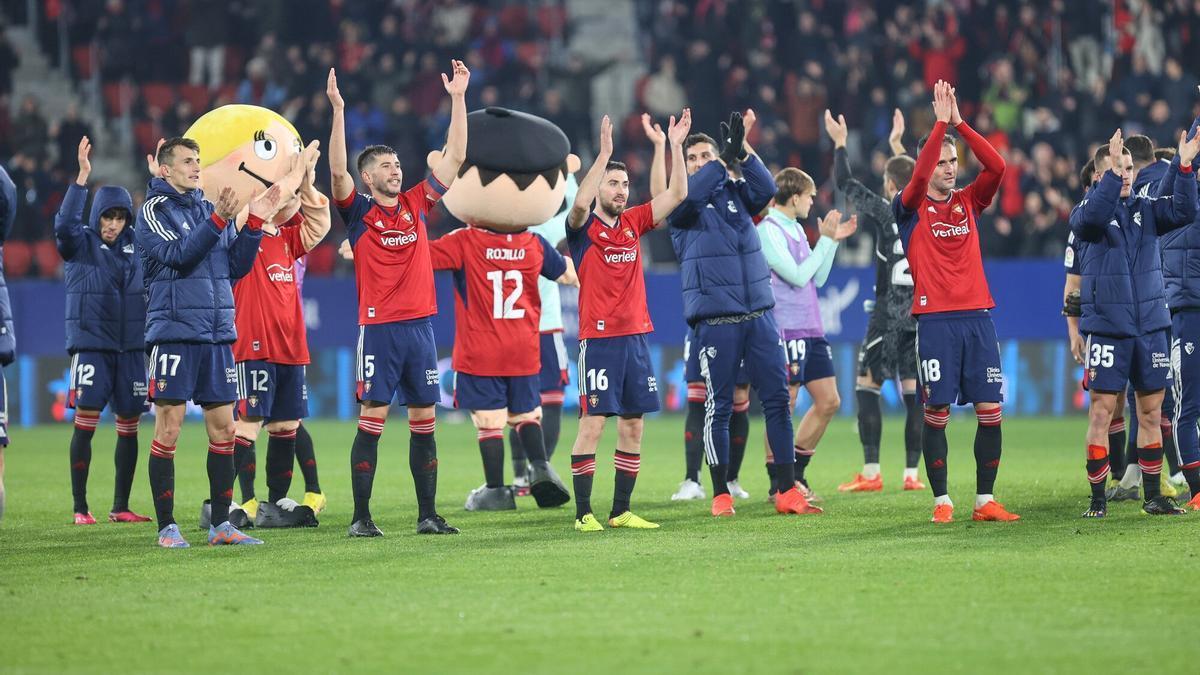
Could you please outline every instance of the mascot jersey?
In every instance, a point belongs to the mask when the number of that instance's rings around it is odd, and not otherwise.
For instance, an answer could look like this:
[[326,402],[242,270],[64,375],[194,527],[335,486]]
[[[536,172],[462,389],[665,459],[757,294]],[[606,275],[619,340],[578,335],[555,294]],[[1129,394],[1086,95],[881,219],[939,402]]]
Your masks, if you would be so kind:
[[260,360],[286,365],[305,365],[310,362],[299,288],[299,259],[306,254],[299,224],[303,218],[299,212],[273,235],[264,231],[255,263],[250,272],[234,284],[235,318],[238,338],[234,345],[234,357],[237,362]]
[[347,227],[353,252],[357,287],[360,325],[405,321],[429,317],[437,312],[436,297],[426,224],[427,211],[440,199],[447,189],[432,175],[398,196],[398,204],[390,208],[379,204],[370,196],[354,192],[344,200],[337,200],[336,205]]
[[433,268],[454,270],[456,336],[452,356],[452,366],[456,371],[479,376],[523,376],[537,374],[541,369],[539,331],[541,304],[537,283],[539,276],[555,280],[566,272],[566,261],[544,238],[528,231],[508,234],[472,227],[454,230],[431,244]]

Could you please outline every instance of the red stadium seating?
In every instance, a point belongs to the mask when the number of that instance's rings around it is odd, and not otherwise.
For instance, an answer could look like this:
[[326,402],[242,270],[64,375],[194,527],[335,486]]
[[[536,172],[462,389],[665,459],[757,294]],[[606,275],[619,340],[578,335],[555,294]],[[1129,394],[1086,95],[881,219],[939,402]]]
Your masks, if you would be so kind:
[[176,95],[173,86],[168,83],[144,83],[141,88],[141,96],[147,107],[155,107],[164,112],[174,107],[176,100]]
[[180,86],[179,91],[179,95],[190,103],[194,112],[197,116],[209,110],[211,97],[208,88],[202,85],[195,85],[185,84]]
[[140,154],[153,152],[156,147],[158,139],[162,137],[161,131],[153,121],[145,120],[138,120],[134,125],[135,144]]
[[92,54],[91,46],[86,44],[73,47],[71,53],[76,75],[80,79],[86,79],[91,77],[93,71]]
[[45,278],[56,278],[59,274],[62,263],[61,258],[57,250],[55,242],[51,240],[43,240],[33,244],[33,257],[37,263],[40,277]]
[[106,113],[110,117],[119,117],[125,112],[130,92],[130,88],[126,84],[119,82],[111,82],[103,84],[103,95]]
[[26,276],[33,265],[33,253],[29,243],[22,241],[13,240],[5,243],[3,247],[3,258],[6,278],[12,279]]

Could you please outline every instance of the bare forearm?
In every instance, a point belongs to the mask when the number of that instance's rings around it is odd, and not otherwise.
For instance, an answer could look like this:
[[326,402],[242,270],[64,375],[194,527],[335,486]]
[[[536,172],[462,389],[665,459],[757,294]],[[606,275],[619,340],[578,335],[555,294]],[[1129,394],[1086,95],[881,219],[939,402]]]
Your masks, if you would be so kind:
[[445,186],[449,187],[456,177],[460,167],[465,160],[468,134],[467,129],[467,113],[464,95],[456,94],[452,96],[451,120],[447,136],[447,143],[442,159],[434,169],[434,176]]
[[602,151],[597,156],[593,164],[580,183],[571,211],[568,217],[568,226],[576,229],[582,226],[598,193],[599,184],[602,179],[611,154]]
[[333,189],[333,197],[338,200],[342,200],[349,196],[354,189],[353,178],[348,170],[348,153],[345,135],[345,129],[344,110],[335,107],[333,111],[329,150],[329,161],[331,173],[331,181]]
[[[652,197],[655,197],[667,189],[667,172],[665,160],[665,143],[655,143],[654,148],[650,172],[650,193]],[[678,174],[683,163],[676,163],[673,158],[672,162],[673,173]]]

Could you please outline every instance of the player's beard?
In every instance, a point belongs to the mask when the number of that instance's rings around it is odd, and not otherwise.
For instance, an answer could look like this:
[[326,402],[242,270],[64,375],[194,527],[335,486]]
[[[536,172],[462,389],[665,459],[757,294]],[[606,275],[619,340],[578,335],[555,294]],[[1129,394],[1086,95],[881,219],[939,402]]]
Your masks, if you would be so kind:
[[614,219],[619,217],[626,208],[624,202],[619,206],[612,202],[607,202],[601,201],[600,204],[601,210],[609,217]]
[[388,185],[388,181],[387,179],[372,184],[372,189],[376,192],[389,198],[393,198],[398,197],[402,190],[398,189],[393,191]]

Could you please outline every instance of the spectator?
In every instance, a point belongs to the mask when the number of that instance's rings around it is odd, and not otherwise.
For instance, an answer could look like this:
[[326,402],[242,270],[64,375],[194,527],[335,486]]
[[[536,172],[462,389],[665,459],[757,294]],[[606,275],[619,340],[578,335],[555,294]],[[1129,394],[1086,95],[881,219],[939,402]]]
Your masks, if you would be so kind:
[[664,117],[673,114],[677,115],[687,104],[686,92],[676,77],[676,64],[673,56],[667,55],[660,60],[658,70],[648,77],[643,92],[643,100],[644,106],[653,116]]
[[186,0],[186,10],[188,18],[188,29],[185,34],[189,44],[189,83],[196,86],[207,84],[208,88],[215,91],[223,85],[226,48],[224,41],[230,24],[230,15],[227,3],[198,0]]
[[67,172],[76,168],[76,156],[79,139],[85,136],[94,137],[90,126],[79,117],[79,107],[77,101],[71,101],[68,105],[62,118],[51,125],[50,136],[53,140],[56,151],[56,168]]
[[22,154],[36,162],[40,162],[47,157],[47,143],[49,138],[48,123],[40,109],[40,103],[37,98],[32,95],[28,95],[23,99],[20,110],[12,124],[12,141],[14,152]]

